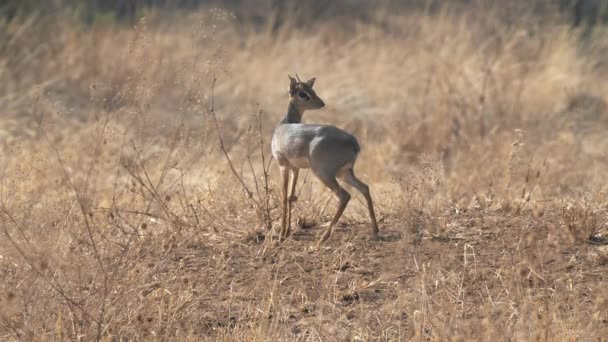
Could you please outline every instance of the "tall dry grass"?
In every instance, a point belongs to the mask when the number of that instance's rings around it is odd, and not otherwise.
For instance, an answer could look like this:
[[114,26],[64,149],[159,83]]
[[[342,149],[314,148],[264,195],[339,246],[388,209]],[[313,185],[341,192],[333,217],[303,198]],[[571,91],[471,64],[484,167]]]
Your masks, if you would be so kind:
[[[604,284],[608,257],[605,242],[607,220],[605,182],[608,113],[606,106],[605,32],[599,27],[586,44],[562,18],[484,4],[434,12],[376,12],[365,19],[339,19],[302,25],[245,24],[221,8],[173,14],[151,12],[133,28],[118,26],[84,27],[65,18],[32,17],[26,20],[0,23],[0,147],[0,215],[3,238],[0,242],[0,335],[3,340],[200,340],[369,340],[436,339],[592,340],[608,332],[608,296]],[[322,251],[311,251],[317,224],[332,216],[335,200],[307,173],[303,174],[295,214],[299,230],[293,238],[280,244],[267,227],[275,225],[279,207],[276,166],[269,164],[269,136],[286,107],[287,74],[297,72],[301,77],[318,76],[317,91],[328,105],[326,110],[306,113],[304,121],[334,124],[356,134],[364,148],[357,165],[358,174],[372,186],[384,240],[376,243],[363,239],[368,230],[363,202],[353,200],[334,239]]]

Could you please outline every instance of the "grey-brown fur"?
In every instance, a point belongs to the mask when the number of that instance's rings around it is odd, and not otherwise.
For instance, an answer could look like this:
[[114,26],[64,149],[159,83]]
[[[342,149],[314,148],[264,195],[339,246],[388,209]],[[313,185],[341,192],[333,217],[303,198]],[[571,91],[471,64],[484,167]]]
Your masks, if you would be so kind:
[[[352,135],[334,126],[326,125],[302,124],[301,120],[305,110],[319,109],[325,106],[324,102],[320,99],[313,89],[315,78],[306,82],[302,82],[289,76],[290,80],[289,94],[290,100],[287,113],[275,129],[272,139],[272,152],[280,167],[282,179],[283,209],[280,234],[285,237],[290,234],[291,204],[297,200],[295,192],[299,169],[304,168],[310,168],[314,175],[336,195],[340,202],[337,211],[321,241],[327,240],[331,235],[333,228],[342,214],[351,197],[349,193],[336,181],[338,177],[354,187],[362,193],[366,199],[372,226],[372,234],[375,239],[379,235],[372,201],[368,186],[355,177],[353,168],[360,149],[357,139]],[[290,197],[287,196],[290,171],[292,176]]]

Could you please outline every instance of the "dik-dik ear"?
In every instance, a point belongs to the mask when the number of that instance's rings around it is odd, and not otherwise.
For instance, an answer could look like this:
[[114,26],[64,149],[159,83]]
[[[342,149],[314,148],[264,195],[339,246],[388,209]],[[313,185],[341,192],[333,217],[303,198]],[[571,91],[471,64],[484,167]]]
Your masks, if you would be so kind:
[[316,80],[316,78],[312,77],[314,78],[312,78],[305,83],[312,88]]
[[295,95],[297,86],[298,83],[296,79],[295,79],[289,75],[288,76],[290,80],[289,92],[290,96],[291,96]]

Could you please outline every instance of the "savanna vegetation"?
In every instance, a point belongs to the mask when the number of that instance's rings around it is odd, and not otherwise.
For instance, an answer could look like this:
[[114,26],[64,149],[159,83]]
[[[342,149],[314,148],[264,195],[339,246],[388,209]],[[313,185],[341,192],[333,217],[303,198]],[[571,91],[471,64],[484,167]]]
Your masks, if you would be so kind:
[[[53,341],[348,340],[558,340],[596,341],[608,337],[608,134],[608,63],[608,31],[600,18],[576,21],[583,9],[556,1],[451,1],[358,3],[342,0],[331,5],[269,1],[189,2],[169,8],[160,2],[128,2],[133,10],[94,7],[101,2],[48,1],[43,9],[36,1],[6,1],[0,24],[0,341]],[[291,237],[281,242],[276,233],[280,214],[279,173],[268,146],[273,129],[287,108],[288,73],[305,79],[317,76],[315,88],[327,107],[306,113],[303,121],[336,125],[356,135],[362,146],[356,172],[371,187],[380,226],[380,241],[370,241],[366,203],[356,192],[331,239],[318,250],[315,242],[335,210],[337,200],[309,173],[301,171]]]

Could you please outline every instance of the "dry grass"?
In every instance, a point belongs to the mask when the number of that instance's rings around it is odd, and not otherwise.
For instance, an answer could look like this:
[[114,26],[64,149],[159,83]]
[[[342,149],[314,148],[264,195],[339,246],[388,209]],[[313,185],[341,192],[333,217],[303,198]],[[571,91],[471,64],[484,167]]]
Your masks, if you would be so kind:
[[[605,54],[608,43],[604,32],[596,32],[587,44],[559,16],[542,18],[523,12],[505,16],[505,9],[480,6],[456,11],[389,13],[379,11],[365,21],[337,19],[304,27],[286,25],[277,31],[236,21],[228,11],[204,10],[181,16],[150,14],[132,29],[119,26],[84,28],[68,20],[41,18],[0,24],[0,340],[490,340],[597,340],[608,336],[608,246],[608,206],[605,181],[608,117]],[[356,170],[371,186],[379,217],[382,241],[367,241],[369,230],[365,207],[358,196],[351,203],[331,240],[320,252],[313,249],[319,224],[331,218],[337,201],[308,174],[303,172],[294,217],[301,217],[293,237],[281,243],[266,227],[278,225],[278,174],[273,163],[268,169],[270,133],[286,107],[287,72],[318,77],[316,89],[329,107],[305,114],[305,121],[335,124],[356,134],[364,147]],[[210,89],[216,76],[212,111]]]

